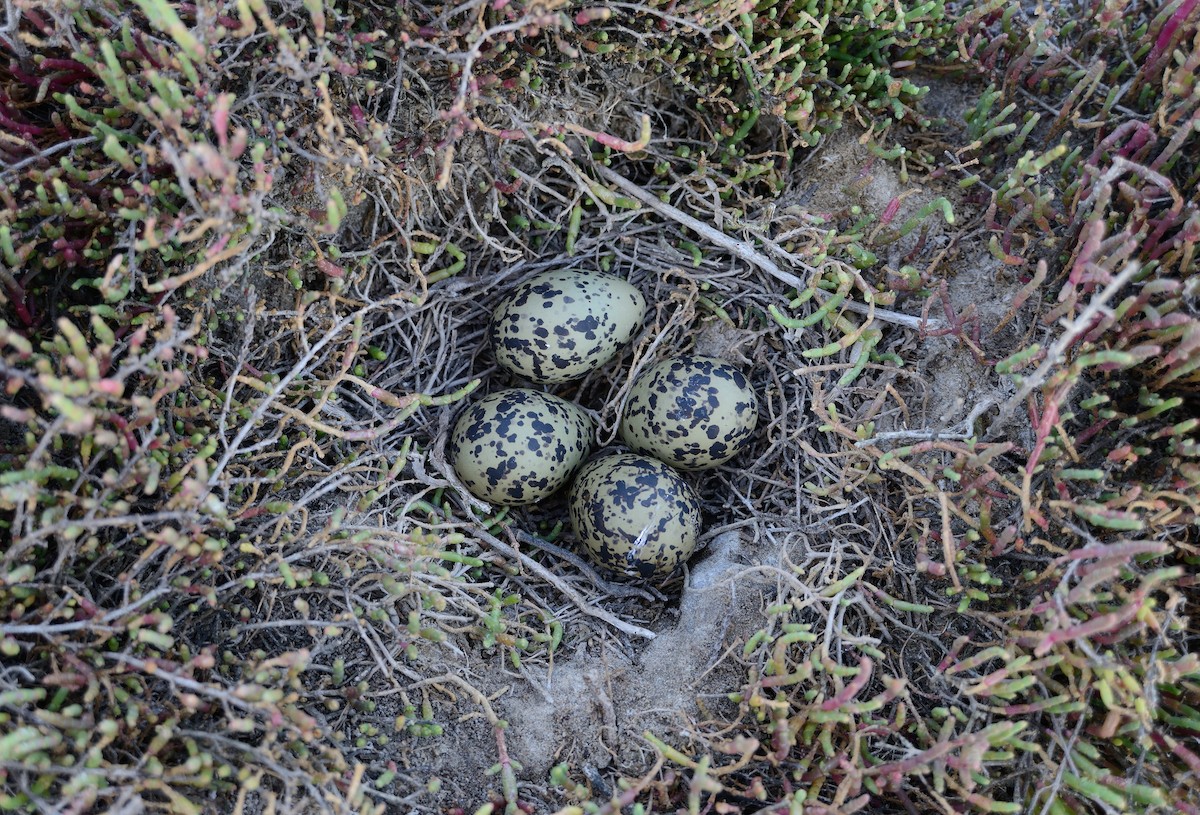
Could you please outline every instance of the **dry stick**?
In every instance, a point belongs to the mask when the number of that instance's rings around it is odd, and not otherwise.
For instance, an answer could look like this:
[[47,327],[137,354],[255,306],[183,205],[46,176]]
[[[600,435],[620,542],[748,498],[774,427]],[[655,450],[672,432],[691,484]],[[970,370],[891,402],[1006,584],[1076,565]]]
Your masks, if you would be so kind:
[[584,559],[577,555],[550,542],[519,530],[514,530],[516,537],[523,542],[538,548],[572,564],[594,584],[603,591],[615,597],[627,597],[636,596],[652,602],[663,599],[661,595],[656,597],[647,591],[636,586],[613,583],[603,580],[594,569],[590,567]]
[[988,410],[997,404],[997,400],[991,396],[987,396],[977,403],[966,418],[955,425],[945,429],[933,428],[923,428],[877,433],[868,438],[854,442],[855,447],[873,446],[882,441],[912,440],[917,441],[965,441],[977,435],[974,428],[976,420]]
[[1033,391],[1044,383],[1053,368],[1062,362],[1068,349],[1078,337],[1090,330],[1095,317],[1107,310],[1107,302],[1140,271],[1141,267],[1137,262],[1129,262],[1123,269],[1102,291],[1093,298],[1076,319],[1066,324],[1064,332],[1049,350],[1044,360],[1035,372],[1030,375],[1014,395],[1007,400],[989,426],[986,437],[993,438],[999,434],[1002,425]]
[[[94,135],[82,138],[61,142],[48,147],[33,155],[5,168],[0,174],[0,179],[4,179],[9,175],[18,171],[31,164],[43,159],[48,159],[50,155],[64,150],[98,141]],[[14,38],[9,42],[15,42],[18,38]]]
[[106,623],[134,613],[141,608],[153,602],[163,595],[168,593],[168,589],[160,587],[153,590],[137,600],[125,606],[110,611],[99,619],[89,619],[63,623],[27,624],[0,624],[0,635],[6,636],[19,635],[40,635],[49,639],[51,635],[84,629],[106,632],[111,632],[117,630]]
[[[668,204],[607,167],[597,166],[596,171],[627,194],[645,204],[660,214],[692,230],[701,236],[798,291],[803,291],[809,287],[798,277],[783,269],[748,243],[734,238]],[[885,309],[874,307],[873,316],[877,319],[917,330],[937,330],[945,327],[940,321],[930,320]],[[840,307],[866,316],[870,311],[870,306],[845,299]]]
[[275,385],[271,392],[264,396],[251,415],[243,424],[232,443],[227,444],[225,453],[212,470],[207,485],[210,490],[216,486],[225,468],[233,457],[240,451],[240,446],[247,436],[258,424],[280,396],[290,385],[294,379],[303,373],[310,362],[345,329],[351,326],[356,318],[391,305],[404,302],[400,294],[394,294],[378,302],[372,303],[345,317],[335,323],[316,344],[311,347]]
[[726,249],[749,264],[756,266],[777,279],[800,291],[807,288],[806,284],[798,277],[784,270],[749,244],[735,239],[668,204],[607,167],[597,165],[595,169],[603,177],[620,188],[627,194],[645,204],[661,214],[685,226],[713,243]]
[[956,556],[957,552],[951,527],[949,499],[945,492],[939,490],[938,494],[942,519],[941,535],[945,565],[956,591],[961,593],[963,589],[957,571],[957,561]]
[[[935,319],[925,319],[921,317],[905,314],[876,306],[873,312],[873,317],[882,321],[902,326],[919,331],[936,331],[946,328],[945,322]],[[849,300],[843,300],[839,307],[865,316],[872,314],[870,305]]]
[[647,639],[654,639],[656,634],[649,630],[626,622],[598,607],[588,603],[586,599],[573,589],[563,580],[527,555],[480,528],[473,531],[494,549],[510,559],[519,561],[531,571],[554,586],[556,590],[566,597],[584,613],[599,619],[627,634]]

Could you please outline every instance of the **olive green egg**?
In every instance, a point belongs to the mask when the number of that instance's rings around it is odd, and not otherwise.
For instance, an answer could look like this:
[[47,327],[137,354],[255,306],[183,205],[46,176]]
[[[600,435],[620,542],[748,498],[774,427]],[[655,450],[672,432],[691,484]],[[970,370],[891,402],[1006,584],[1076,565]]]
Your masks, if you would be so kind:
[[447,457],[460,481],[476,497],[493,504],[508,506],[526,505],[544,499],[565,485],[587,456],[594,431],[594,422],[581,408],[561,398],[529,389],[509,389],[488,395],[466,408],[456,421],[447,444]]
[[614,358],[622,346],[630,340],[643,321],[646,305],[643,295],[628,282],[612,275],[572,270],[559,270],[539,274],[523,282],[494,309],[488,335],[498,364],[513,373],[537,384],[552,385],[579,379]]
[[675,468],[692,471],[715,467],[734,457],[748,442],[757,424],[757,398],[746,377],[738,368],[720,359],[702,356],[685,356],[664,360],[638,375],[631,389],[620,424],[620,438],[633,450],[653,456]]
[[627,575],[644,578],[664,577],[690,557],[696,548],[701,528],[701,507],[696,493],[679,473],[657,460],[637,454],[620,453],[599,458],[584,465],[571,487],[568,500],[570,517],[576,538],[591,559],[602,566]]

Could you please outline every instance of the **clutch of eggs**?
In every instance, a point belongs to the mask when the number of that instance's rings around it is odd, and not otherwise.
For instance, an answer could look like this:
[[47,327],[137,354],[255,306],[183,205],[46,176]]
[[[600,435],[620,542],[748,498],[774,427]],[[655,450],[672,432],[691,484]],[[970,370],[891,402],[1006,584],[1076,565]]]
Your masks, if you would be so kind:
[[460,481],[476,497],[496,505],[515,506],[530,504],[544,499],[565,485],[588,454],[594,431],[593,421],[581,408],[561,398],[529,389],[509,389],[488,395],[466,408],[454,424],[447,446],[448,459]]
[[629,341],[642,323],[646,305],[641,293],[627,281],[611,275],[570,270],[543,272],[523,282],[495,308],[489,330],[491,343],[499,365],[525,379],[541,385],[559,384],[580,378],[614,358],[621,346]]
[[617,572],[641,578],[663,577],[694,553],[701,529],[701,508],[697,495],[679,473],[657,460],[637,454],[621,453],[601,457],[584,465],[571,487],[568,498],[569,514],[576,537],[592,560]]
[[620,438],[633,450],[653,456],[680,470],[701,470],[718,466],[736,455],[750,438],[757,424],[757,398],[746,377],[738,368],[720,359],[703,356],[685,356],[664,360],[638,375],[631,389],[620,425]]

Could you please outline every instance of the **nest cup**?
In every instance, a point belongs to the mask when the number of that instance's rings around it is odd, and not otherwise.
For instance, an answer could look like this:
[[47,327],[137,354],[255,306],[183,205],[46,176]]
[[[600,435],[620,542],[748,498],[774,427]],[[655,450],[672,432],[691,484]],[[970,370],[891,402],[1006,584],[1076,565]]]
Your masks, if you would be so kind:
[[[626,576],[662,580],[696,551],[701,536],[701,499],[682,471],[716,468],[744,449],[757,423],[758,400],[739,366],[708,356],[671,354],[630,381],[638,351],[627,343],[649,320],[654,323],[641,342],[680,351],[688,320],[697,318],[693,309],[671,308],[680,301],[678,289],[660,281],[649,300],[616,269],[614,274],[567,266],[540,270],[494,289],[494,295],[478,305],[491,309],[482,339],[498,365],[488,381],[491,392],[463,410],[453,428],[446,452],[461,481],[478,498],[499,505],[522,508],[546,521],[570,519],[577,549],[599,565]],[[571,459],[540,461],[528,455],[524,438],[507,426],[508,439],[489,442],[487,422],[478,407],[522,393],[527,400],[535,397],[542,388],[547,399],[561,397],[600,414],[599,437],[612,439],[619,423],[621,437],[634,453],[593,459],[576,475],[579,462],[578,423],[559,421],[552,433],[568,437],[555,446],[542,437],[534,445],[553,459],[555,447]],[[679,456],[680,434],[669,437],[646,404],[659,402],[662,414],[692,425],[686,455]],[[666,380],[676,391],[664,396],[640,385]],[[628,392],[625,420],[619,422],[618,407]],[[521,456],[497,455],[505,447],[517,449]],[[568,497],[564,512],[555,492]],[[562,471],[573,471],[564,481]]]

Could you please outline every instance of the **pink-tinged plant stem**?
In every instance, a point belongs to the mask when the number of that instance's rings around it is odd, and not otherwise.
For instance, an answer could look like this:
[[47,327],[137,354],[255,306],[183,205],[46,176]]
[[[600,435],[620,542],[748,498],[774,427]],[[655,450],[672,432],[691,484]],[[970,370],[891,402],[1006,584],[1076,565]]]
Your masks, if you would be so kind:
[[26,290],[14,279],[10,277],[5,280],[10,297],[10,301],[17,316],[27,328],[32,328],[38,322],[34,312],[28,300]]
[[1170,750],[1186,764],[1194,774],[1200,775],[1200,756],[1198,756],[1188,748],[1170,736],[1157,731],[1150,734],[1151,739],[1161,749]]
[[826,711],[835,711],[852,700],[866,685],[870,678],[873,668],[872,660],[868,656],[863,656],[860,661],[859,672],[839,693],[822,703],[821,710]]
[[1161,63],[1165,55],[1173,49],[1177,36],[1183,24],[1197,7],[1200,0],[1184,0],[1163,26],[1158,35],[1152,48],[1143,65],[1140,75],[1148,78],[1152,78],[1161,71]]
[[1071,627],[1047,632],[1034,649],[1035,656],[1043,656],[1057,645],[1074,640],[1087,638],[1116,630],[1134,619],[1141,609],[1147,591],[1143,588],[1134,594],[1128,602],[1118,610],[1105,614]]

